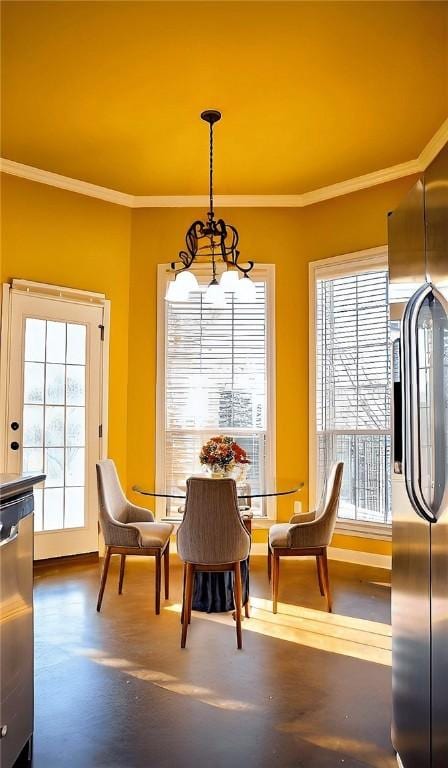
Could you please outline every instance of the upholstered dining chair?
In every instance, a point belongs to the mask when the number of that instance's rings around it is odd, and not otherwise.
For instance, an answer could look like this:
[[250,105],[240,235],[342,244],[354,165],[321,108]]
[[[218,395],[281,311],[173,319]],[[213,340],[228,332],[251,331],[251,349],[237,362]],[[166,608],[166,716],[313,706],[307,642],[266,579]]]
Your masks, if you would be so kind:
[[124,495],[119,480],[114,462],[109,459],[96,463],[97,473],[99,504],[99,520],[106,548],[96,611],[100,611],[109,568],[110,559],[113,554],[121,555],[118,593],[122,594],[126,555],[142,555],[155,557],[155,613],[160,614],[161,570],[161,558],[164,557],[164,573],[165,599],[169,599],[169,543],[173,525],[166,523],[155,523],[153,513],[129,502]]
[[250,537],[241,519],[235,481],[229,478],[217,479],[192,477],[187,480],[187,493],[183,520],[177,532],[177,551],[184,563],[184,585],[182,609],[182,624],[181,647],[185,648],[188,628],[191,618],[191,612],[194,575],[198,572],[221,572],[232,571],[234,575],[234,595],[237,644],[238,649],[242,649],[241,611],[242,607],[242,588],[240,563],[248,557],[250,548]]
[[339,502],[343,470],[343,463],[339,462],[332,465],[326,483],[320,506],[316,511],[293,515],[289,523],[282,523],[272,526],[269,533],[268,552],[268,575],[272,583],[272,592],[273,612],[277,614],[277,605],[279,581],[280,557],[315,556],[316,561],[318,581],[321,595],[326,597],[328,611],[332,612],[332,602],[329,579],[327,557],[327,547],[330,543],[334,530]]

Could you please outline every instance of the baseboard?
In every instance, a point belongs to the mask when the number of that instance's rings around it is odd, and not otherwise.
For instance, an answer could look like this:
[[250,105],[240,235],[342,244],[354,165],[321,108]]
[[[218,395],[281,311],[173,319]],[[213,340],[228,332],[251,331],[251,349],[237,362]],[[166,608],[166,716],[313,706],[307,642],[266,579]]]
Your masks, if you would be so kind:
[[377,567],[391,570],[392,566],[392,558],[390,555],[386,555],[361,551],[332,547],[328,547],[328,555],[330,559],[338,560],[355,564],[365,565],[373,567]]
[[[328,547],[327,551],[329,559],[352,563],[356,564],[382,568],[391,570],[391,556],[354,550],[332,547]],[[266,543],[253,543],[251,547],[251,555],[266,555],[267,547]]]
[[87,562],[85,563],[98,562],[99,558],[99,552],[94,552],[90,553],[85,553],[45,559],[33,560],[34,569],[41,567]]

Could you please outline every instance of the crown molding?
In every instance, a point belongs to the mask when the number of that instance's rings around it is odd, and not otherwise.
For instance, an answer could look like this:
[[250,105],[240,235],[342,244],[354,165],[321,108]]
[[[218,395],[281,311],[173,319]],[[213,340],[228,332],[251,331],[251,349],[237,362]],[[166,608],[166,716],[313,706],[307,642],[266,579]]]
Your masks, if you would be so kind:
[[421,171],[419,159],[406,162],[357,177],[302,194],[302,206],[307,206],[337,197],[353,193],[358,191],[389,182],[415,174]]
[[421,152],[418,159],[421,166],[420,171],[424,171],[448,141],[448,117],[440,127]]
[[20,163],[6,159],[0,157],[0,171],[12,175],[32,181],[45,184],[51,186],[124,206],[133,207],[134,196],[128,194],[96,185],[83,181],[40,169]]
[[[215,195],[216,207],[297,208],[304,207],[423,172],[429,164],[448,141],[448,120],[447,118],[416,159],[340,182],[301,194],[281,195]],[[131,208],[186,208],[207,207],[209,200],[208,195],[133,195],[82,181],[6,159],[0,158],[0,171],[15,176]]]

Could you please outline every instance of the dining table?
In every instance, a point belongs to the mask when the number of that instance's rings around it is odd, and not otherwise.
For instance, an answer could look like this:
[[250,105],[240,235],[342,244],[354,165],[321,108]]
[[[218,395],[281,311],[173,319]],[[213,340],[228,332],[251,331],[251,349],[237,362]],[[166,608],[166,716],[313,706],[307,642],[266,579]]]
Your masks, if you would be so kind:
[[[195,574],[192,605],[193,610],[210,613],[234,611],[233,572],[199,572]],[[263,499],[291,495],[297,493],[303,488],[304,482],[297,480],[291,480],[280,478],[274,478],[270,480],[262,481],[249,479],[236,483],[238,501],[241,518],[246,529],[251,537],[253,526],[256,522],[266,520],[266,517],[259,515],[255,516],[251,511],[251,503],[253,498],[259,498]],[[181,524],[183,511],[183,503],[186,499],[187,485],[185,480],[176,485],[169,486],[153,487],[137,484],[133,485],[132,490],[144,496],[178,500],[179,506],[177,515],[167,516],[166,520]],[[243,591],[243,604],[247,618],[249,615],[249,557],[240,563]]]

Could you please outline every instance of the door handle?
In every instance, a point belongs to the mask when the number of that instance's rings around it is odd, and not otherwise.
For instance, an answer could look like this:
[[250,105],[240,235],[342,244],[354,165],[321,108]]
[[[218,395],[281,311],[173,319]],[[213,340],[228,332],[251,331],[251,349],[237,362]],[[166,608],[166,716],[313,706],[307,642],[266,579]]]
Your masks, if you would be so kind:
[[416,291],[406,306],[403,318],[402,341],[402,378],[404,383],[403,416],[405,442],[404,459],[404,470],[407,491],[410,502],[419,516],[432,523],[437,522],[437,517],[427,503],[421,490],[420,477],[420,421],[418,395],[419,397],[418,366],[417,330],[418,314],[426,298],[433,290],[432,284],[427,283]]

